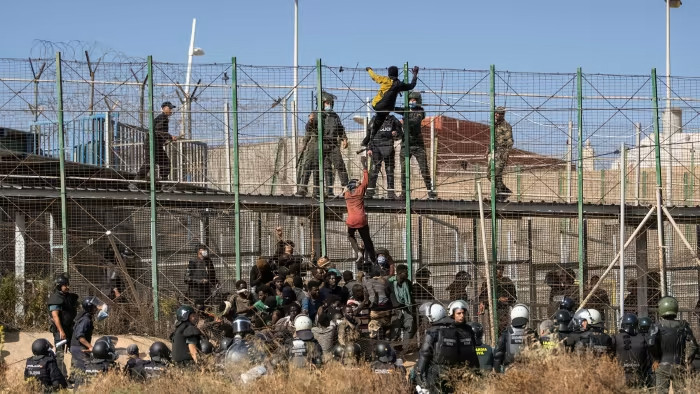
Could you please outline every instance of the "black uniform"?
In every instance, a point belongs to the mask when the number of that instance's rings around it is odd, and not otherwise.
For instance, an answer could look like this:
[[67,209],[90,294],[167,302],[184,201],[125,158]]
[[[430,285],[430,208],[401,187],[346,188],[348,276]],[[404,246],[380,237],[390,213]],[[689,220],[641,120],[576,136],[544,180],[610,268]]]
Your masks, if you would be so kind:
[[[161,113],[154,118],[154,133],[155,137],[154,141],[155,149],[155,163],[159,168],[159,176],[161,180],[167,180],[170,173],[170,161],[165,147],[165,143],[173,139],[169,133],[169,117],[165,113]],[[150,166],[150,148],[148,138],[147,138],[144,144],[145,152],[144,158],[145,161],[137,173],[137,178],[147,178]]]
[[646,338],[642,334],[631,335],[626,332],[621,332],[612,337],[612,342],[616,355],[618,361],[624,369],[626,382],[628,386],[646,386],[649,380],[648,372],[649,372],[652,360],[647,344]]
[[377,360],[371,363],[370,367],[372,371],[376,374],[382,375],[393,374],[395,373],[405,377],[406,373],[406,370],[404,366],[389,362],[382,362]]
[[51,389],[56,390],[67,387],[67,383],[65,377],[61,372],[57,364],[56,359],[53,355],[42,355],[38,356],[33,356],[27,359],[24,374],[25,379],[35,378],[47,389]]
[[342,155],[340,147],[340,142],[347,139],[344,127],[338,115],[332,110],[321,113],[324,120],[323,139],[324,168],[325,174],[325,178],[324,182],[327,187],[329,196],[333,194],[334,172],[337,171],[340,178],[341,186],[345,187],[349,181],[347,170]]
[[134,358],[129,358],[124,367],[124,373],[132,379],[139,381],[145,380],[145,376],[143,373],[143,364],[146,362],[136,357]]
[[602,331],[602,328],[591,327],[591,328],[577,335],[575,350],[592,350],[595,354],[600,356],[605,355],[613,355],[615,351],[615,348],[611,337]]
[[[371,197],[374,195],[377,181],[382,162],[384,162],[387,182],[387,189],[390,193],[394,193],[394,165],[395,159],[394,140],[398,140],[403,138],[403,129],[401,124],[397,118],[392,115],[387,116],[380,127],[374,127],[374,123],[378,121],[378,114],[370,122],[368,126],[367,134],[362,143],[367,149],[372,151],[372,167],[369,179],[366,197]],[[391,135],[396,130],[397,136]]]
[[[53,321],[51,314],[54,310],[58,311],[60,321],[68,341],[72,339],[73,328],[77,314],[78,302],[78,295],[74,293],[64,293],[59,290],[55,290],[49,297],[47,304],[49,311],[49,330],[53,335],[54,341],[54,345],[60,341],[60,334],[58,329]],[[64,360],[64,356],[67,346],[56,347],[56,361],[60,370],[65,377],[67,372]]]
[[506,367],[515,361],[515,356],[521,352],[524,348],[528,346],[529,339],[534,335],[533,331],[525,326],[515,327],[512,325],[508,325],[501,335],[496,348],[494,356],[494,368],[497,372],[501,372],[502,367]]
[[427,387],[430,392],[443,392],[450,389],[445,386],[445,382],[441,375],[444,370],[452,366],[465,364],[472,368],[479,368],[479,361],[475,349],[476,342],[473,331],[468,325],[456,325],[453,319],[446,317],[437,321],[426,331],[424,341],[419,351],[419,359],[415,367],[416,380],[419,385]]
[[[430,175],[427,162],[427,157],[421,127],[423,119],[425,119],[425,113],[422,106],[418,105],[410,109],[408,116],[404,118],[404,138],[402,142],[400,154],[401,186],[402,191],[405,193],[406,189],[406,170],[405,163],[407,156],[410,162],[410,157],[415,157],[427,190],[432,190]],[[408,156],[406,153],[406,138],[409,138],[409,145]],[[402,112],[406,110],[405,108],[396,108],[397,111]]]
[[693,362],[698,348],[696,340],[690,327],[686,321],[682,320],[670,320],[662,319],[656,326],[658,331],[654,333],[650,333],[649,340],[652,352],[658,356],[659,360],[659,365],[656,370],[655,375],[657,392],[663,393],[668,392],[671,380],[676,380],[682,375],[686,361]]
[[85,363],[88,358],[87,354],[83,350],[87,349],[79,340],[82,336],[89,343],[91,343],[94,329],[93,318],[92,314],[88,312],[83,312],[83,313],[75,324],[70,342],[70,350],[72,357],[72,367],[79,370],[85,370]]
[[84,362],[85,367],[81,372],[75,375],[76,385],[80,385],[89,383],[93,379],[97,376],[105,373],[114,368],[118,368],[118,366],[113,360],[93,359],[89,359]]
[[207,257],[202,260],[196,259],[189,261],[185,277],[185,282],[188,287],[187,296],[193,301],[195,305],[202,305],[206,303],[211,303],[210,298],[212,294],[212,290],[218,282],[216,278],[216,274],[214,266],[210,258]]
[[179,366],[188,366],[194,363],[189,350],[189,344],[193,344],[197,346],[200,342],[202,334],[199,329],[188,321],[186,321],[179,324],[171,335],[172,347],[172,359],[175,364]]
[[144,377],[148,380],[160,377],[166,373],[170,366],[170,364],[164,361],[160,360],[160,357],[152,357],[150,361],[145,361],[141,366],[141,370]]

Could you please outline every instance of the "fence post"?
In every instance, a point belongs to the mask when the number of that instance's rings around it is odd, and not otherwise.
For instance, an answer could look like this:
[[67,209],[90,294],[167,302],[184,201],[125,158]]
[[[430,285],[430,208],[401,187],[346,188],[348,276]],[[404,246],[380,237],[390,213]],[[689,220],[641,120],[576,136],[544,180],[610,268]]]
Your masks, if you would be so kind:
[[326,190],[324,181],[324,163],[323,140],[323,121],[322,76],[322,64],[321,59],[317,59],[316,65],[317,71],[317,119],[318,141],[318,160],[319,194],[319,211],[320,235],[321,255],[316,257],[326,256],[326,234],[325,211],[325,194]]
[[578,153],[577,169],[578,219],[578,260],[579,270],[578,274],[579,278],[579,299],[583,300],[584,294],[584,284],[585,280],[584,273],[585,253],[584,236],[585,238],[583,211],[584,196],[583,189],[583,103],[582,80],[582,70],[580,66],[577,70],[577,117],[578,139],[577,143]]
[[154,320],[159,321],[159,305],[158,282],[158,260],[157,237],[157,215],[156,196],[155,192],[156,186],[155,157],[155,141],[153,103],[154,96],[153,75],[153,67],[152,56],[148,56],[147,61],[148,76],[147,77],[148,92],[149,140],[149,151],[150,205],[150,218],[151,226],[150,230],[151,246],[151,270],[154,313]]
[[231,117],[232,128],[231,132],[233,148],[231,162],[232,160],[233,182],[232,187],[234,195],[234,236],[235,270],[236,280],[241,280],[241,249],[240,220],[240,189],[239,166],[239,143],[238,138],[239,134],[238,115],[237,86],[237,61],[236,57],[232,57],[232,119]]
[[67,207],[66,182],[65,169],[65,137],[64,120],[63,97],[62,86],[61,53],[57,51],[56,58],[56,84],[58,105],[57,112],[59,155],[59,171],[60,185],[61,207],[61,222],[62,244],[62,257],[63,271],[68,273],[68,258],[69,260],[68,247],[67,220],[68,220]]
[[498,257],[498,251],[497,246],[498,242],[497,235],[496,195],[495,164],[495,70],[495,65],[490,65],[490,143],[489,147],[490,157],[490,165],[489,163],[491,186],[491,245],[492,249],[491,254],[491,263],[489,267],[493,291],[492,292],[492,305],[494,309],[492,315],[491,329],[492,338],[497,339],[498,331],[498,302],[496,268]]
[[[408,129],[409,121],[409,95],[404,93],[404,111],[403,116],[404,122],[404,155],[405,187],[403,191],[405,195],[406,225],[406,240],[405,247],[406,263],[408,270],[408,278],[412,280],[412,235],[411,200],[411,172],[410,161],[411,157],[410,152],[410,129]],[[404,65],[404,83],[408,83],[408,61]]]
[[658,262],[660,271],[661,291],[661,297],[666,296],[666,274],[664,254],[664,237],[663,216],[662,203],[663,205],[662,188],[661,161],[660,144],[660,136],[658,112],[659,108],[658,102],[657,83],[657,77],[656,70],[654,67],[651,72],[652,84],[653,123],[655,138],[655,153],[656,187],[657,223],[658,247]]

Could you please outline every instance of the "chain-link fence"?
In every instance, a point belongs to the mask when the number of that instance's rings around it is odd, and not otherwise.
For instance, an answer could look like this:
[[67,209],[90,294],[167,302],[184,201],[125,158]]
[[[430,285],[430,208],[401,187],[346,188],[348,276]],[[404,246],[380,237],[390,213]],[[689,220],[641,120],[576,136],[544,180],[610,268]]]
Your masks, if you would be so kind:
[[[188,262],[196,257],[199,243],[209,248],[217,281],[216,291],[205,302],[213,305],[234,291],[236,279],[248,280],[259,258],[279,259],[288,240],[295,244],[291,254],[310,264],[326,254],[339,270],[357,272],[354,252],[348,241],[343,190],[350,179],[362,179],[361,158],[373,115],[371,103],[379,88],[364,67],[277,67],[231,64],[184,65],[142,61],[116,63],[66,60],[52,59],[0,59],[0,140],[1,234],[0,273],[19,279],[18,303],[35,281],[67,270],[80,294],[102,294],[120,307],[124,329],[152,331],[153,315],[167,321],[178,302],[192,302],[185,279]],[[600,287],[587,303],[605,312],[608,328],[615,326],[623,301],[625,310],[650,315],[663,291],[680,299],[684,317],[697,324],[699,215],[694,145],[698,140],[698,78],[672,78],[666,100],[666,80],[650,75],[604,75],[575,72],[554,74],[483,70],[420,69],[415,92],[420,92],[424,111],[419,140],[390,137],[383,161],[371,160],[373,198],[365,201],[374,246],[387,249],[396,264],[409,264],[416,300],[466,298],[472,306],[471,317],[487,322],[486,314],[479,316],[479,303],[499,302],[486,296],[487,273],[499,284],[512,280],[515,301],[529,304],[534,321],[546,319],[565,294],[582,302],[600,277]],[[515,140],[501,174],[510,194],[491,186],[491,150],[500,151],[494,113],[503,105]],[[343,129],[321,130],[320,144],[308,122],[321,111],[329,94]],[[395,117],[399,123],[408,113],[406,92],[397,99]],[[171,116],[161,115],[160,105],[168,101],[175,107]],[[410,83],[409,65],[400,68],[399,79]],[[617,256],[626,242],[622,268]],[[411,154],[409,172],[404,163],[407,151]],[[395,126],[408,134],[406,122]],[[375,68],[377,74],[386,75],[386,68]],[[410,192],[410,199],[393,197]]]

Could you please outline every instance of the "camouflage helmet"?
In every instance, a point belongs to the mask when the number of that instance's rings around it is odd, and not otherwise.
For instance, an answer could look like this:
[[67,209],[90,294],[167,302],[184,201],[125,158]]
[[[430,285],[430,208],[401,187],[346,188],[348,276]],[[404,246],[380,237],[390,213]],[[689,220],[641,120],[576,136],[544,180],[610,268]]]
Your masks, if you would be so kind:
[[422,97],[420,92],[416,91],[411,91],[408,96],[409,100],[413,99],[417,100],[416,101],[419,105],[422,104]]
[[675,297],[667,296],[660,299],[658,305],[658,312],[660,316],[665,317],[675,317],[678,313],[678,303]]
[[504,106],[499,106],[495,108],[495,113],[505,114],[506,110]]
[[329,102],[332,104],[334,104],[334,102],[337,97],[334,95],[324,91],[322,91],[321,96],[321,101],[324,102]]

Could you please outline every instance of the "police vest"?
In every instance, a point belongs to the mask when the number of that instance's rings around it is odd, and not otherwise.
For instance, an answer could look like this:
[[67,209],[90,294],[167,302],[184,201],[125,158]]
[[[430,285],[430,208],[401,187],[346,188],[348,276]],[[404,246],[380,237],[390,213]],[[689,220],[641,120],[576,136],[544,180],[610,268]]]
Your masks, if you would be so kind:
[[439,365],[453,365],[463,361],[465,361],[465,356],[461,350],[462,346],[472,345],[470,338],[466,338],[469,343],[465,344],[464,337],[459,332],[457,328],[448,326],[437,330],[437,337],[435,347],[434,362]]
[[[195,336],[199,332],[197,328],[189,322],[187,321],[181,323],[175,330],[171,337],[172,341],[172,358],[174,362],[180,362],[192,360],[192,358],[186,340],[188,337]],[[199,339],[197,339],[197,343],[199,343]]]
[[659,361],[673,364],[682,364],[684,361],[686,343],[690,329],[686,321],[678,320],[666,320],[662,319],[657,325],[659,332],[657,337],[660,342],[661,360]]
[[306,343],[308,342],[297,339],[293,340],[289,355],[290,359],[290,364],[296,367],[302,368],[307,366],[309,354],[310,352]]
[[479,361],[480,367],[483,370],[489,371],[493,370],[494,358],[493,350],[491,346],[483,344],[475,347],[475,350]]
[[587,331],[579,336],[579,342],[586,348],[592,350],[595,354],[600,355],[608,354],[611,349],[611,338],[607,334],[600,332]]
[[389,374],[397,372],[397,368],[395,364],[391,363],[386,363],[378,361],[376,361],[371,364],[371,368],[375,374],[381,374],[379,375]]
[[646,371],[648,364],[648,348],[645,338],[641,335],[636,335],[632,336],[627,333],[620,333],[615,335],[615,348],[617,359],[622,366],[626,373],[642,373]]
[[42,385],[51,387],[52,385],[50,374],[48,367],[49,362],[53,361],[53,358],[49,356],[34,356],[26,360],[25,374],[25,378],[29,378],[32,377],[37,379]]
[[167,371],[168,367],[167,363],[157,362],[153,360],[143,363],[142,368],[146,379],[153,379],[161,376]]
[[557,345],[557,343],[551,336],[547,335],[544,335],[539,338],[539,341],[543,349],[548,350],[552,350],[556,349]]
[[525,328],[517,328],[512,326],[508,326],[507,330],[506,339],[506,352],[505,357],[504,364],[510,364],[514,362],[515,356],[521,352],[525,348],[526,344],[526,332]]
[[[56,291],[50,295],[47,304],[50,305],[60,305],[61,309],[59,312],[59,319],[63,329],[67,334],[71,334],[73,329],[74,321],[77,315],[77,310],[78,298],[77,294],[71,293],[63,293],[59,291]],[[58,332],[50,312],[49,314],[50,328],[50,332]]]

